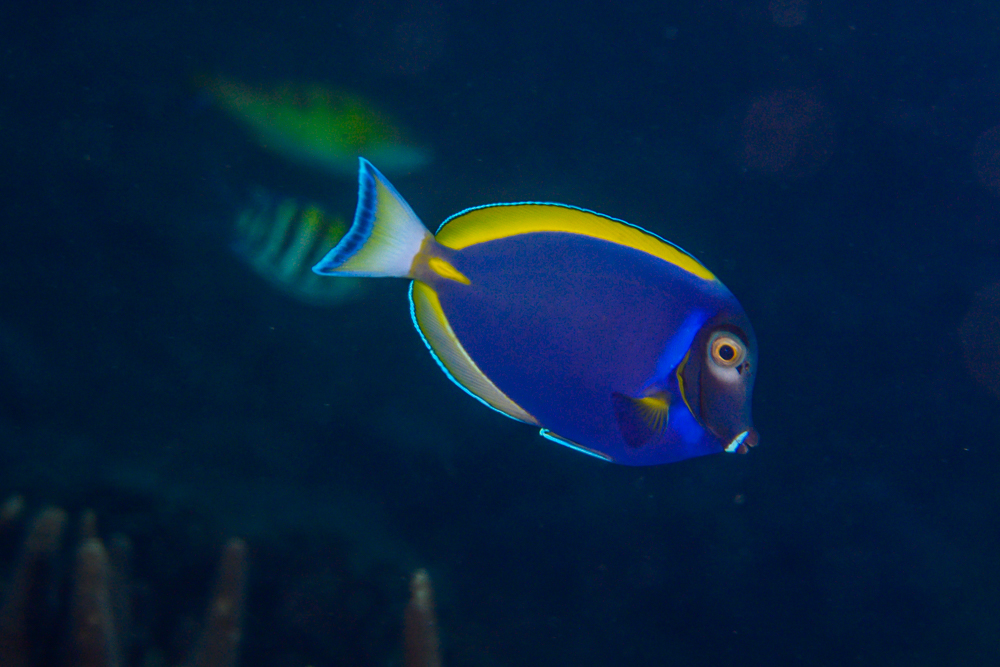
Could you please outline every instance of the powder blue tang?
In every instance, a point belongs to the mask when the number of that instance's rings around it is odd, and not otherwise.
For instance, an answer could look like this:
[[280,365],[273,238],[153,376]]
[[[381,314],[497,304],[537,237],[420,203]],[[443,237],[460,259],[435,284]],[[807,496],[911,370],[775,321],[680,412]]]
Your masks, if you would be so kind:
[[392,186],[369,162],[361,159],[358,208],[350,230],[313,270],[320,275],[411,278],[411,312],[415,325],[444,373],[469,394],[511,418],[540,427],[544,437],[600,459],[628,465],[656,465],[724,451],[744,453],[759,441],[751,419],[751,400],[757,362],[757,343],[748,318],[730,291],[692,256],[659,237],[636,226],[583,209],[548,203],[497,204],[468,209],[452,216],[432,235]]

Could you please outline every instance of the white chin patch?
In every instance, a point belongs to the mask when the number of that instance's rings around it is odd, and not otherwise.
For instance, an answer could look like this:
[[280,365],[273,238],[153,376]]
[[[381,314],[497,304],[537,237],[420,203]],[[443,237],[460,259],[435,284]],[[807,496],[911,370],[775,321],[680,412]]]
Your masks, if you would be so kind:
[[749,435],[749,430],[741,433],[736,436],[729,444],[724,450],[728,453],[732,453],[737,451],[737,450],[743,443]]

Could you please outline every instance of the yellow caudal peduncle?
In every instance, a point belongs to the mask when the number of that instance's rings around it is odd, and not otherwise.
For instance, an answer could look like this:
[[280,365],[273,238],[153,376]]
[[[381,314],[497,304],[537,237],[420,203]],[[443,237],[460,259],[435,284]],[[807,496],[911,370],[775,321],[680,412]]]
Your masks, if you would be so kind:
[[441,277],[467,285],[471,284],[471,281],[451,264],[442,258],[436,257],[431,257],[427,262],[428,268]]

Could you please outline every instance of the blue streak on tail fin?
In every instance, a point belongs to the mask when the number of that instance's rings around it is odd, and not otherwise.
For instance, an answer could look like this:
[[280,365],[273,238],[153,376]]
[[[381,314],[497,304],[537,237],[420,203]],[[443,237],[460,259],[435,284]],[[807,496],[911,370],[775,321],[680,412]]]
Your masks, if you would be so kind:
[[354,220],[349,230],[340,241],[312,270],[319,275],[358,276],[365,277],[410,277],[414,259],[419,253],[425,241],[434,238],[406,202],[382,174],[367,160],[360,158],[358,203]]

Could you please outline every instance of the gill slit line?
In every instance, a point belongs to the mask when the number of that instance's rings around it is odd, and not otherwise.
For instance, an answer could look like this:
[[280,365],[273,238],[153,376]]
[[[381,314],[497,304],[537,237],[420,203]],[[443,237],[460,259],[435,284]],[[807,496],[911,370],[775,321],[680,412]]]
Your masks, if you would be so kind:
[[682,373],[689,359],[692,350],[688,350],[681,362],[678,365],[676,371],[676,376],[681,397],[689,412],[694,417],[695,413],[692,409],[687,399]]

